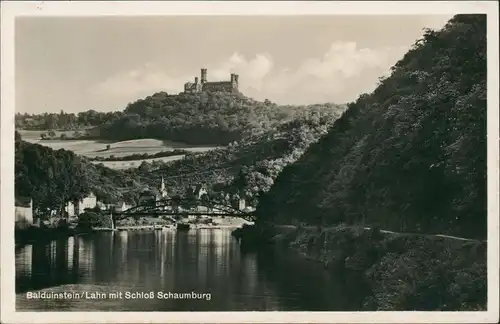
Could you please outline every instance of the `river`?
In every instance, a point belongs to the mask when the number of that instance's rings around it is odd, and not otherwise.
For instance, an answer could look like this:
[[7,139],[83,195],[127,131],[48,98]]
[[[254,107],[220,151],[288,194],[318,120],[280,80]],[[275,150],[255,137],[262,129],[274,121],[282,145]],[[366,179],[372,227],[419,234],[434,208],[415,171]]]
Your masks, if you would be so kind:
[[[357,306],[348,300],[353,293],[342,284],[342,280],[331,276],[317,263],[310,261],[290,252],[247,253],[240,251],[239,243],[232,237],[230,229],[199,229],[186,232],[178,232],[174,230],[93,233],[85,236],[71,237],[47,243],[37,243],[16,249],[16,307],[18,311],[226,311],[338,311],[357,310]],[[27,298],[38,296],[31,292],[60,293],[67,293],[62,298]],[[173,293],[189,293],[192,298],[181,298]]]

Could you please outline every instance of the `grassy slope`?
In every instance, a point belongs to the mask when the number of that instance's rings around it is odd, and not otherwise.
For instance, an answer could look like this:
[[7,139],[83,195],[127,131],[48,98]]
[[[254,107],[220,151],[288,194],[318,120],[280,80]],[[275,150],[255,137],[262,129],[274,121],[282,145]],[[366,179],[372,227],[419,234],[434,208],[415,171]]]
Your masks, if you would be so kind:
[[[39,131],[31,131],[21,130],[19,133],[25,141],[42,145],[55,149],[64,149],[72,151],[76,154],[83,155],[89,157],[108,157],[112,155],[116,157],[120,157],[135,154],[154,154],[159,152],[177,149],[182,149],[194,152],[202,152],[217,146],[194,146],[182,143],[165,141],[154,139],[141,139],[113,142],[108,143],[89,140],[41,140],[38,136]],[[107,150],[106,147],[109,143],[111,149]]]

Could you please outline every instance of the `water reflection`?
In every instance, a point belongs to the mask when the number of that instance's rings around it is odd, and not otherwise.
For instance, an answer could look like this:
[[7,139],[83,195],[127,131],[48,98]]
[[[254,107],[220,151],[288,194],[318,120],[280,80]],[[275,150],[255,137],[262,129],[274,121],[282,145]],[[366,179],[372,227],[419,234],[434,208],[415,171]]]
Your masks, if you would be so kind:
[[42,289],[48,287],[71,283],[80,280],[83,275],[83,269],[79,266],[80,254],[78,241],[71,238],[63,240],[53,241],[47,244],[42,244],[28,245],[20,249],[16,249],[16,292],[22,292],[35,289]]
[[229,229],[188,231],[187,232],[165,231],[142,231],[101,233],[55,241],[48,244],[28,245],[16,251],[16,290],[21,303],[20,309],[40,308],[52,310],[106,310],[105,305],[112,301],[93,301],[66,303],[44,303],[43,307],[34,300],[23,301],[23,292],[47,288],[51,290],[63,289],[89,287],[112,291],[150,291],[211,293],[212,300],[155,299],[113,300],[113,309],[155,311],[185,311],[189,310],[208,311],[261,310],[348,310],[348,306],[344,301],[346,296],[340,284],[327,276],[324,269],[295,255],[266,253],[267,254],[241,253],[238,243],[231,237]]

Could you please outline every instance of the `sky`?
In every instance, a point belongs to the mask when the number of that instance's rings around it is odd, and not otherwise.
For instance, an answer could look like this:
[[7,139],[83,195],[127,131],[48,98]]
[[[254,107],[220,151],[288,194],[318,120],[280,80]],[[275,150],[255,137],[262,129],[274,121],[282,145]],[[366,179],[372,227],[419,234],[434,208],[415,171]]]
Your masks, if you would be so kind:
[[207,81],[230,80],[230,73],[239,74],[240,91],[247,96],[260,100],[268,99],[279,104],[345,103],[355,100],[361,94],[373,91],[380,77],[388,74],[389,70],[423,34],[423,28],[441,29],[451,16],[433,15],[418,16],[410,15],[376,16],[228,16],[98,17],[24,17],[16,19],[15,40],[16,112],[26,113],[60,112],[79,112],[91,109],[102,111],[123,110],[128,103],[160,91],[174,94],[182,91],[185,83],[200,75],[200,68],[207,68]]

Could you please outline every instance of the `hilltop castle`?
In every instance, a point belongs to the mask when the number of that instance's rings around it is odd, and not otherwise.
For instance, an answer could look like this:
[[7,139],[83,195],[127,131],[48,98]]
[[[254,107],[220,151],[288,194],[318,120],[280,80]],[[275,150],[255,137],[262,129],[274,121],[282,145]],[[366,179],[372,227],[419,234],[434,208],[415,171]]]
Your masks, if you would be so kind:
[[207,82],[207,69],[203,68],[201,71],[201,78],[200,83],[198,77],[194,77],[194,83],[190,82],[185,83],[184,88],[185,93],[213,92],[238,92],[238,81],[239,75],[232,73],[230,76],[230,81]]

